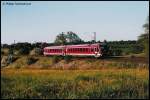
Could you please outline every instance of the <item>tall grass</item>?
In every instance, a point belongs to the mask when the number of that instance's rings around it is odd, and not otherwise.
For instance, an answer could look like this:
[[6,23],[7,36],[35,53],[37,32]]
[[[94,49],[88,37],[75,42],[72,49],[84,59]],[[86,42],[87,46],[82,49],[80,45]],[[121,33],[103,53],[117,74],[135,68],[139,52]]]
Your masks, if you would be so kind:
[[57,98],[62,99],[79,99],[104,98],[108,99],[111,98],[124,98],[128,99],[133,98],[138,99],[149,98],[149,78],[148,74],[149,74],[148,70],[144,69],[119,69],[115,70],[115,69],[93,70],[61,70],[29,70],[25,69],[23,70],[19,69],[17,70],[4,69],[0,72],[2,72],[1,81],[1,97],[4,98],[35,98],[48,99],[46,98],[55,99]]

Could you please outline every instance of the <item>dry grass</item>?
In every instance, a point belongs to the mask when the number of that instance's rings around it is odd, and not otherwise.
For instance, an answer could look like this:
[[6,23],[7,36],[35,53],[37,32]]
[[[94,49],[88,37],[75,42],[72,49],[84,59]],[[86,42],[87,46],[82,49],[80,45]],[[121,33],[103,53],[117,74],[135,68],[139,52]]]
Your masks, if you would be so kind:
[[1,87],[1,94],[2,98],[60,98],[69,99],[78,98],[76,99],[83,98],[85,99],[96,98],[138,98],[136,99],[143,98],[148,98],[149,96],[149,71],[146,69],[140,69],[136,68],[138,69],[114,69],[92,70],[44,70],[34,69],[36,70],[22,69],[2,69],[1,72],[2,77],[1,82],[2,83]]

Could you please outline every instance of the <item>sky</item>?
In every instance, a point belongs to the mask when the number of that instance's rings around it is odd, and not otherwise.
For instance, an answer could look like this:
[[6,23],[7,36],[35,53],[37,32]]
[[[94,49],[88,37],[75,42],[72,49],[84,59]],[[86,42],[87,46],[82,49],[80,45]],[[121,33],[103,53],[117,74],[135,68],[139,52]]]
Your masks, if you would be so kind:
[[[31,1],[2,1],[1,4],[1,43],[5,43],[10,44],[14,42],[28,42],[32,43],[37,42],[44,42],[53,43],[57,35],[63,32],[74,31],[82,40],[89,41],[93,39],[93,32],[96,32],[96,40],[101,41],[108,40],[106,41],[127,40],[137,40],[139,35],[144,32],[142,25],[145,24],[147,18],[149,14],[149,1]],[[26,3],[26,5],[18,4],[16,3]],[[9,4],[13,3],[14,5]]]

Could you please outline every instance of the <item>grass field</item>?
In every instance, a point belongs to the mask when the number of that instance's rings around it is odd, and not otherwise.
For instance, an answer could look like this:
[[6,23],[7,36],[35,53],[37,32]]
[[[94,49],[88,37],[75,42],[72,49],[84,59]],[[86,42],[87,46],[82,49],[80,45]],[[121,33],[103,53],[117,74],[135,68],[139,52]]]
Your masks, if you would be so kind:
[[125,69],[121,68],[123,69],[113,69],[91,70],[56,70],[26,69],[1,69],[1,97],[4,98],[47,98],[54,99],[52,98],[67,99],[79,99],[84,98],[82,99],[99,98],[125,98],[129,99],[131,98],[142,99],[149,98],[149,73],[148,69],[143,68],[143,69],[136,68],[134,69]]

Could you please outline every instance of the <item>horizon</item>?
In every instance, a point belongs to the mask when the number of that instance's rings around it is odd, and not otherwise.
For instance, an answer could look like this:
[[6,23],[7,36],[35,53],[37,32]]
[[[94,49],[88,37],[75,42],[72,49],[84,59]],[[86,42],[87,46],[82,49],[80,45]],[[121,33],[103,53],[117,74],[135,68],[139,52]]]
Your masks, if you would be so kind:
[[29,5],[11,5],[6,3],[16,3],[13,1],[2,1],[1,4],[1,30],[2,28],[1,35],[1,44],[13,44],[15,39],[15,43],[22,42],[26,42],[31,43],[40,42],[53,43],[56,37],[59,33],[71,31],[76,33],[82,40],[87,41],[91,41],[93,38],[93,32],[96,32],[96,41],[105,41],[103,40],[112,41],[120,41],[137,40],[139,35],[140,35],[144,32],[143,25],[146,21],[147,17],[149,14],[149,1],[115,1],[111,2],[111,1],[107,2],[103,1],[62,1],[64,2],[58,1],[26,1],[15,1],[18,3],[22,2],[23,3],[32,3]]

